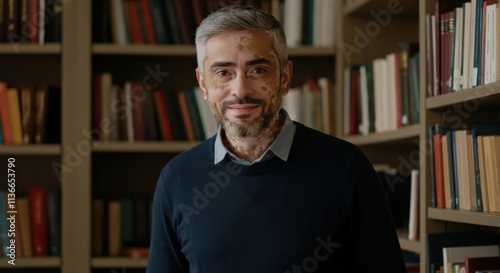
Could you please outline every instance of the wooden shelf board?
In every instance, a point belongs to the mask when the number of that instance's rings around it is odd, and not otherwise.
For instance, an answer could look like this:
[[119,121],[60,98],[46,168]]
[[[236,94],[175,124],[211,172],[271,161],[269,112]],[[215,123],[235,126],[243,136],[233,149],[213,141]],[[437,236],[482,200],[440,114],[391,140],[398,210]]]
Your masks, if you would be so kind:
[[364,136],[363,135],[351,136],[344,138],[348,141],[356,145],[371,145],[389,143],[406,142],[413,139],[419,137],[420,131],[420,125],[416,124],[418,125],[413,125],[401,128],[395,131],[391,131],[379,133],[375,133]]
[[415,253],[420,253],[420,249],[421,249],[420,245],[420,241],[413,240],[409,240],[408,237],[408,230],[403,230],[399,229],[398,228],[397,233],[399,240],[400,245],[403,250],[409,251]]
[[[392,1],[365,0],[357,0],[355,1],[346,1],[345,7],[343,11],[345,15],[350,15],[354,16],[359,15],[368,15],[372,10],[376,12],[382,10],[388,10],[387,4]],[[418,15],[419,8],[418,1],[401,1],[400,6],[404,8],[401,13],[406,15],[409,14]]]
[[429,110],[437,110],[451,107],[455,105],[463,105],[466,111],[470,111],[469,109],[475,110],[479,108],[483,109],[496,107],[496,109],[500,103],[500,81],[499,81],[485,85],[476,87],[469,89],[426,98],[426,108]]
[[61,155],[61,144],[30,144],[28,145],[0,145],[0,154],[9,155]]
[[459,210],[444,209],[434,208],[428,208],[428,218],[431,219],[447,221],[478,225],[488,226],[495,227],[500,227],[500,214],[496,213],[489,213],[469,211]]
[[[195,56],[196,50],[194,45],[126,45],[104,44],[93,44],[92,49],[94,54],[103,55],[143,55],[166,56]],[[289,56],[333,56],[335,52],[334,47],[323,47],[302,46],[298,47],[289,48]]]
[[2,43],[0,46],[0,54],[61,54],[61,44],[57,43],[41,45],[33,44],[18,44]]
[[147,258],[140,258],[118,257],[93,257],[91,262],[92,268],[145,268],[147,264]]
[[15,266],[8,263],[9,258],[0,258],[0,268],[17,268],[21,267],[26,268],[56,268],[61,266],[61,257],[21,257],[15,259]]
[[132,143],[126,142],[94,142],[93,152],[146,152],[169,153],[175,153],[182,152],[191,148],[200,143],[198,142],[183,141],[165,142],[161,142],[136,142]]

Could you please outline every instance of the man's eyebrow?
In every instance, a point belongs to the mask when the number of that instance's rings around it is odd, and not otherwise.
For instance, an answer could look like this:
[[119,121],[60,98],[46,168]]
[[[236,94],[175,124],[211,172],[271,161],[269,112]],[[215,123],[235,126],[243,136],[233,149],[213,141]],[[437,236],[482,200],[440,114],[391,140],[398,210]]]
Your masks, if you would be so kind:
[[[227,67],[234,67],[237,65],[233,62],[227,61],[216,61],[210,65],[210,68]],[[270,63],[272,62],[265,58],[259,58],[251,60],[245,62],[245,66],[248,66],[260,64],[272,64]]]
[[250,60],[246,62],[245,63],[246,66],[261,64],[271,64],[271,63],[268,59],[264,58],[257,58],[259,59]]
[[217,61],[213,63],[210,66],[210,68],[223,67],[235,67],[236,65],[235,63],[227,61]]

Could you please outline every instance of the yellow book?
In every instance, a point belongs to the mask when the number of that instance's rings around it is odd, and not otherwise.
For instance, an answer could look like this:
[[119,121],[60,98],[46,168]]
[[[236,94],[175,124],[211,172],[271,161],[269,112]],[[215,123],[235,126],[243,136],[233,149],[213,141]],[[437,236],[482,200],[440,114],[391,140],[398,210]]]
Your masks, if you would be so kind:
[[19,102],[19,97],[17,88],[9,88],[7,91],[7,95],[9,107],[9,111],[11,124],[12,136],[13,144],[23,144],[22,129],[20,109]]
[[29,199],[26,197],[17,198],[18,212],[18,233],[22,238],[22,257],[32,257],[32,248],[31,223],[30,218]]

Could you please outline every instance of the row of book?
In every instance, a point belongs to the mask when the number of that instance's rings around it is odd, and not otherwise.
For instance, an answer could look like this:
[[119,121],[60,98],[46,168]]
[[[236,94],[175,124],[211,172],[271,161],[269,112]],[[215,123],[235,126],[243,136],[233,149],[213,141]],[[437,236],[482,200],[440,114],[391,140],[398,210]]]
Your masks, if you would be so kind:
[[121,45],[128,44],[194,44],[195,31],[205,17],[212,12],[227,5],[248,5],[258,7],[267,11],[283,22],[284,29],[287,37],[288,46],[296,46],[302,44],[327,47],[334,45],[334,16],[332,16],[334,1],[330,0],[240,0],[233,1],[229,0],[196,0],[186,1],[164,0],[94,0],[93,21],[93,38],[96,43],[113,43]]
[[429,127],[431,155],[431,207],[489,212],[500,212],[500,124],[494,123],[492,124],[471,124],[469,129],[460,129],[454,130],[444,126],[437,125]]
[[49,85],[21,84],[18,86],[8,86],[6,82],[0,81],[0,143],[7,144],[59,143],[61,134],[61,99],[60,88],[47,86]]
[[472,273],[496,271],[500,268],[499,243],[497,234],[480,231],[467,231],[462,232],[430,233],[426,235],[426,272],[474,272]]
[[383,165],[374,165],[375,168],[384,188],[395,226],[397,229],[408,230],[408,240],[419,240],[419,170],[414,169],[407,173],[398,173],[396,169]]
[[138,250],[143,250],[149,246],[152,226],[152,195],[135,195],[130,198],[124,198],[117,200],[112,200],[94,199],[92,202],[92,256],[133,256],[135,257],[142,256]]
[[41,44],[57,42],[61,42],[61,28],[63,4],[63,0],[0,0],[0,42]]
[[419,81],[419,59],[418,44],[406,43],[399,43],[397,51],[364,64],[347,68],[344,72],[344,124],[343,131],[344,135],[355,135],[359,134],[366,135],[370,133],[390,131],[406,126],[419,123],[420,110]]
[[462,90],[494,82],[500,80],[500,60],[498,56],[500,52],[500,47],[498,41],[500,34],[499,6],[498,1],[485,1],[481,0],[465,1],[436,1],[436,13],[426,14],[426,24],[427,80],[427,89],[429,97]]
[[[109,141],[126,141],[130,142],[143,141],[199,141],[204,140],[216,134],[219,125],[202,95],[201,89],[197,87],[178,90],[149,89],[144,87],[143,82],[127,82],[122,86],[113,83],[112,73],[95,74],[94,81],[94,109],[93,113],[94,129],[96,140]],[[332,86],[329,79],[321,77],[318,81],[308,80],[302,87],[292,88],[284,98],[283,106],[290,114],[291,118],[313,128],[326,132],[331,132],[329,102],[332,96]]]
[[[15,254],[15,258],[22,257],[36,257],[57,256],[61,256],[61,220],[60,189],[38,187],[29,189],[29,195],[26,197],[17,196],[9,192],[4,191],[0,191],[0,225],[1,253],[3,257],[7,257],[7,254]],[[10,241],[14,239],[15,249],[14,253],[11,251]],[[15,222],[8,220],[13,214]]]

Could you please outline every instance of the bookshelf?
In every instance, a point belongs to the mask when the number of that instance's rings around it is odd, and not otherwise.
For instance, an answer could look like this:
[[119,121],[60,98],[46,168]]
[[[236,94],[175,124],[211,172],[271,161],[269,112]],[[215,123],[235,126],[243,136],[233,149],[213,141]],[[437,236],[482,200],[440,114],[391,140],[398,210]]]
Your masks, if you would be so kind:
[[[338,114],[336,120],[336,135],[361,147],[373,163],[387,163],[394,166],[401,162],[394,158],[410,158],[414,155],[418,155],[418,160],[412,162],[414,167],[420,170],[419,241],[408,240],[408,230],[398,230],[398,235],[402,249],[408,251],[420,254],[420,272],[426,272],[427,264],[427,249],[426,234],[431,233],[470,230],[478,230],[496,233],[500,223],[500,214],[494,213],[433,208],[431,204],[430,169],[429,139],[428,127],[435,124],[445,124],[447,114],[455,112],[458,107],[467,114],[460,117],[460,125],[476,122],[499,122],[500,96],[500,81],[432,97],[428,96],[427,85],[426,46],[426,14],[434,12],[437,0],[411,1],[399,2],[403,8],[400,14],[392,14],[391,21],[384,27],[380,26],[380,33],[371,37],[368,46],[360,48],[353,54],[343,57],[342,43],[354,45],[355,32],[350,30],[357,28],[361,29],[375,20],[372,14],[386,9],[391,1],[359,0],[355,1],[345,1],[341,11],[341,22],[339,30],[339,41],[336,77],[337,85],[336,99],[338,108],[344,100],[342,91],[345,86],[343,70],[352,64],[359,65],[369,60],[384,56],[387,52],[399,39],[420,43],[419,89],[420,99],[420,123],[392,131],[365,135],[343,135],[343,119]],[[399,25],[404,25],[406,30],[399,29]],[[337,109],[337,113],[343,113],[341,109]]]
[[[161,169],[174,155],[198,145],[199,141],[152,141],[131,143],[120,141],[113,142],[91,141],[88,136],[92,131],[92,96],[94,74],[109,71],[113,73],[113,79],[120,83],[133,79],[143,79],[145,72],[144,67],[158,64],[172,75],[165,80],[173,88],[197,85],[194,70],[196,66],[196,54],[194,45],[117,45],[92,42],[92,1],[68,1],[64,3],[62,38],[61,43],[35,44],[0,44],[0,61],[10,65],[0,67],[0,73],[12,86],[23,82],[44,83],[60,86],[62,95],[61,108],[61,142],[56,144],[24,145],[0,145],[0,160],[15,157],[19,163],[18,190],[24,197],[29,188],[34,186],[57,187],[61,189],[61,246],[62,252],[60,257],[18,258],[14,268],[4,259],[0,259],[0,271],[6,269],[13,272],[30,272],[34,271],[73,273],[107,272],[124,268],[133,272],[143,272],[147,263],[146,259],[100,256],[92,256],[92,200],[96,198],[121,198],[135,192],[142,194],[152,194]],[[296,66],[293,85],[302,84],[307,76],[327,77],[334,82],[336,47],[297,46],[289,49],[289,55]],[[51,166],[54,161],[66,166],[55,173]]]

